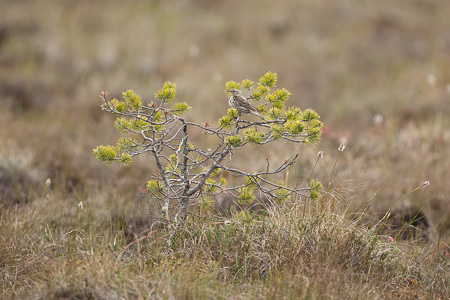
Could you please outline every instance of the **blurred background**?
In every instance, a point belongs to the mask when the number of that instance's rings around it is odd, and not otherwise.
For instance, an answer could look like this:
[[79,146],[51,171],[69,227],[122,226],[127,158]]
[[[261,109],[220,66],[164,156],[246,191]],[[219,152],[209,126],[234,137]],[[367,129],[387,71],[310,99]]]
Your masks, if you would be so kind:
[[[241,81],[246,78],[255,81],[268,70],[279,74],[278,87],[288,89],[292,94],[288,104],[316,110],[325,124],[322,142],[315,146],[259,148],[261,156],[242,154],[249,170],[264,162],[266,154],[282,161],[294,151],[300,152],[300,157],[291,174],[301,184],[305,184],[320,151],[325,150],[325,157],[315,170],[317,177],[326,179],[337,157],[339,144],[344,143],[346,148],[336,165],[336,174],[341,190],[338,201],[357,203],[370,202],[369,214],[377,217],[391,207],[405,194],[429,180],[431,185],[407,196],[408,205],[424,210],[436,233],[447,240],[450,235],[450,160],[448,156],[450,141],[450,2],[439,0],[406,0],[278,1],[217,1],[209,0],[155,1],[51,1],[1,0],[0,6],[0,193],[2,210],[31,204],[47,212],[74,211],[81,200],[104,214],[126,210],[130,216],[139,215],[136,205],[139,194],[152,172],[152,163],[140,157],[132,167],[106,166],[95,159],[92,149],[101,144],[114,144],[120,134],[111,126],[115,118],[101,111],[99,93],[106,90],[113,97],[121,97],[122,90],[133,89],[149,102],[167,79],[177,84],[177,99],[188,102],[194,109],[186,116],[190,121],[215,123],[228,108],[225,81]],[[207,145],[200,134],[193,133],[192,141]],[[48,177],[52,180],[50,186],[45,185]]]

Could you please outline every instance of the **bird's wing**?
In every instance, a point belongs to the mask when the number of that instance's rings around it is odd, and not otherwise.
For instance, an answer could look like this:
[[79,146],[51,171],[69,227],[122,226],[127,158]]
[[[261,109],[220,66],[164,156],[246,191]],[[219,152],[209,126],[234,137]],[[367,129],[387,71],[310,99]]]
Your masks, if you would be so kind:
[[240,98],[239,96],[239,102],[240,106],[241,106],[248,110],[249,111],[254,111],[255,109],[251,104],[245,97],[241,96]]

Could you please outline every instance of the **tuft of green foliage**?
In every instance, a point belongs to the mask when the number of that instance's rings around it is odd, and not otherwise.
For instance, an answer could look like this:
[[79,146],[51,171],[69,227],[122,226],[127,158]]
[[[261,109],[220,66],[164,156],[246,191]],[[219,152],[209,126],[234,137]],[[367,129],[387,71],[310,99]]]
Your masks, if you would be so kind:
[[274,107],[268,110],[268,112],[267,117],[271,120],[276,120],[282,116],[283,112],[284,111],[276,107]]
[[292,120],[296,121],[297,120],[301,120],[303,117],[302,111],[299,108],[295,107],[291,107],[287,110],[286,115],[287,120]]
[[230,118],[231,119],[236,119],[239,115],[239,113],[237,109],[233,108],[229,108],[227,114]]
[[252,85],[253,87],[254,82],[248,79],[244,79],[242,82],[242,86],[246,89],[251,89]]
[[129,166],[132,161],[132,156],[128,153],[122,153],[122,155],[120,157],[120,162],[125,166]]
[[305,127],[305,123],[300,121],[297,121],[289,120],[285,123],[284,128],[285,130],[294,136],[299,136],[303,131]]
[[93,150],[93,152],[97,158],[98,159],[109,164],[112,164],[115,159],[116,155],[116,148],[112,146],[109,145],[105,146],[101,145],[99,146]]
[[214,206],[215,205],[215,201],[213,197],[208,195],[204,195],[206,196],[201,197],[199,202],[201,211],[203,212],[211,210]]
[[189,105],[185,102],[182,102],[178,103],[174,103],[172,111],[175,115],[180,116],[191,110],[192,107],[188,106]]
[[278,89],[274,92],[266,96],[266,100],[272,104],[274,108],[275,107],[280,109],[284,109],[285,107],[285,103],[288,99],[291,94],[290,92],[283,88],[284,89],[278,90]]
[[271,130],[272,135],[276,141],[282,138],[284,130],[283,125],[278,125],[274,124],[276,125],[271,125],[272,131]]
[[227,181],[225,178],[221,177],[216,179],[217,178],[213,178],[213,176],[210,176],[206,181],[206,186],[205,184],[204,192],[209,195],[212,195],[218,193],[220,190],[220,188],[227,185]]
[[257,89],[253,89],[251,92],[251,98],[255,100],[256,101],[258,101],[262,99],[262,97],[268,93],[269,93],[270,89],[268,86],[264,86],[260,85]]
[[307,110],[304,110],[302,115],[302,119],[306,121],[310,121],[315,120],[320,118],[320,116],[314,110],[310,109],[305,109]]
[[[279,204],[286,200],[290,193],[290,191],[284,188],[279,188],[275,190],[275,195],[278,197],[274,199],[279,203]],[[277,185],[285,187],[285,183],[284,181],[279,181]]]
[[309,184],[310,190],[310,197],[313,201],[314,200],[320,199],[321,195],[320,196],[320,192],[323,188],[323,185],[317,180],[311,180]]
[[147,121],[143,120],[140,116],[137,116],[137,118],[130,119],[128,123],[131,130],[136,131],[134,132],[146,131],[150,130],[151,126],[151,124]]
[[224,128],[228,128],[232,126],[233,125],[233,121],[239,116],[239,112],[234,108],[229,108],[227,112],[227,115],[219,119],[218,123],[219,125],[220,126]]
[[116,119],[114,123],[114,127],[120,131],[122,133],[128,133],[131,129],[132,127],[127,119],[123,117],[119,117],[121,118]]
[[115,98],[112,100],[111,101],[111,106],[115,108],[119,113],[126,113],[128,109],[128,103],[123,101],[120,101]]
[[213,176],[217,176],[221,174],[222,174],[223,170],[222,168],[215,168],[211,174],[210,176],[215,177]]
[[273,73],[269,71],[270,72],[266,72],[259,80],[259,85],[271,88],[275,86],[277,82],[278,78],[278,77],[277,73]]
[[225,116],[218,120],[220,121],[218,122],[220,126],[224,128],[228,128],[232,126],[232,121],[235,119],[229,116]]
[[255,187],[253,186],[244,186],[239,189],[238,204],[242,206],[247,207],[249,206],[255,201],[256,197],[254,193]]
[[208,178],[206,181],[206,186],[205,184],[204,192],[207,194],[213,194],[217,192],[218,190],[218,188],[216,184],[217,180],[213,178]]
[[122,93],[123,95],[123,97],[126,101],[132,108],[133,109],[137,111],[142,107],[142,98],[132,90],[127,90],[127,91]]
[[[166,168],[166,170],[170,172],[179,173],[179,167],[178,169],[179,162],[176,154],[173,154],[169,156],[169,162]],[[174,178],[173,175],[170,177]]]
[[263,142],[266,138],[266,136],[264,132],[257,132],[254,128],[250,128],[246,130],[245,129],[244,134],[245,140],[251,144],[258,144]]
[[306,141],[309,143],[316,143],[321,140],[320,139],[322,134],[322,130],[323,124],[322,122],[316,119],[315,119],[311,121],[310,120],[309,125],[306,131],[308,136]]
[[162,89],[158,90],[157,94],[156,92],[155,94],[155,98],[165,103],[169,103],[175,99],[176,93],[176,84],[169,81],[165,82]]
[[161,181],[151,180],[147,182],[146,186],[146,190],[151,194],[159,196],[165,192],[164,184]]
[[243,145],[243,141],[241,137],[238,135],[234,135],[236,136],[230,136],[225,139],[225,143],[228,147],[233,149],[236,148],[237,148]]

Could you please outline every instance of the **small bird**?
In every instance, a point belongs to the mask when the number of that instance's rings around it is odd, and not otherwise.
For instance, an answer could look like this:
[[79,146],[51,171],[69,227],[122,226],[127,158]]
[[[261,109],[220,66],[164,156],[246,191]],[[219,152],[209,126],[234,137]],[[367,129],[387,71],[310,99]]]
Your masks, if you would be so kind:
[[239,116],[242,112],[247,114],[251,113],[263,119],[265,118],[259,113],[255,107],[251,105],[250,101],[241,94],[240,90],[234,88],[232,89],[227,90],[227,92],[230,92],[232,96],[230,98],[228,102],[230,107],[234,108],[239,112]]

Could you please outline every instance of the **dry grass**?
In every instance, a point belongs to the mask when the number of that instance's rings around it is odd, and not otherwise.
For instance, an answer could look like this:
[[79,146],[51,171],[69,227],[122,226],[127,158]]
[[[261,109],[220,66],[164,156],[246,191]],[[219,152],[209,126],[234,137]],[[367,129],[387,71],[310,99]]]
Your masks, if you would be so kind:
[[[186,1],[82,2],[44,1],[0,1],[0,154],[0,274],[2,298],[82,299],[149,298],[287,298],[418,299],[449,298],[450,191],[448,149],[450,145],[450,73],[447,66],[450,61],[450,2],[436,0],[362,1],[288,1],[283,5],[266,1]],[[298,150],[301,158],[288,174],[290,183],[304,185],[310,175],[319,150],[325,150],[325,158],[318,163],[313,176],[328,183],[341,141],[347,146],[338,161],[330,187],[321,202],[307,204],[304,215],[303,200],[268,209],[266,216],[236,217],[228,227],[222,221],[192,220],[169,250],[166,246],[165,231],[153,229],[149,238],[142,238],[124,250],[135,238],[149,234],[149,221],[136,207],[142,187],[151,174],[153,165],[142,157],[130,168],[107,167],[95,160],[91,150],[100,144],[113,143],[118,136],[111,126],[113,120],[100,112],[98,94],[105,89],[118,98],[121,91],[132,88],[149,100],[165,80],[176,81],[180,98],[194,107],[187,117],[197,122],[214,121],[227,109],[224,82],[230,80],[255,79],[268,70],[279,73],[279,85],[292,92],[291,105],[317,110],[327,127],[320,146],[295,148],[281,146],[236,154],[235,161],[251,170],[260,166],[267,154],[280,161]],[[401,209],[393,211],[391,223],[380,225],[379,220],[398,200],[428,179],[431,185],[407,195],[396,207],[423,212],[429,223],[425,236],[405,225]],[[215,141],[204,139],[200,132],[192,134],[192,142],[208,147]]]
[[52,223],[47,222],[44,208],[24,209],[2,215],[0,227],[3,247],[1,251],[3,296],[13,295],[33,299],[102,299],[129,298],[133,299],[208,298],[229,299],[254,298],[261,299],[277,297],[316,299],[331,298],[393,298],[406,299],[445,298],[449,292],[445,283],[450,280],[448,270],[450,262],[443,252],[417,242],[392,242],[388,236],[380,235],[376,227],[365,228],[361,218],[349,218],[324,208],[319,202],[308,207],[310,213],[303,219],[303,206],[296,204],[268,208],[264,216],[236,214],[229,223],[192,219],[168,248],[164,229],[141,234],[138,240],[130,238],[127,224],[98,216],[94,218],[86,207],[75,212],[63,214]]

